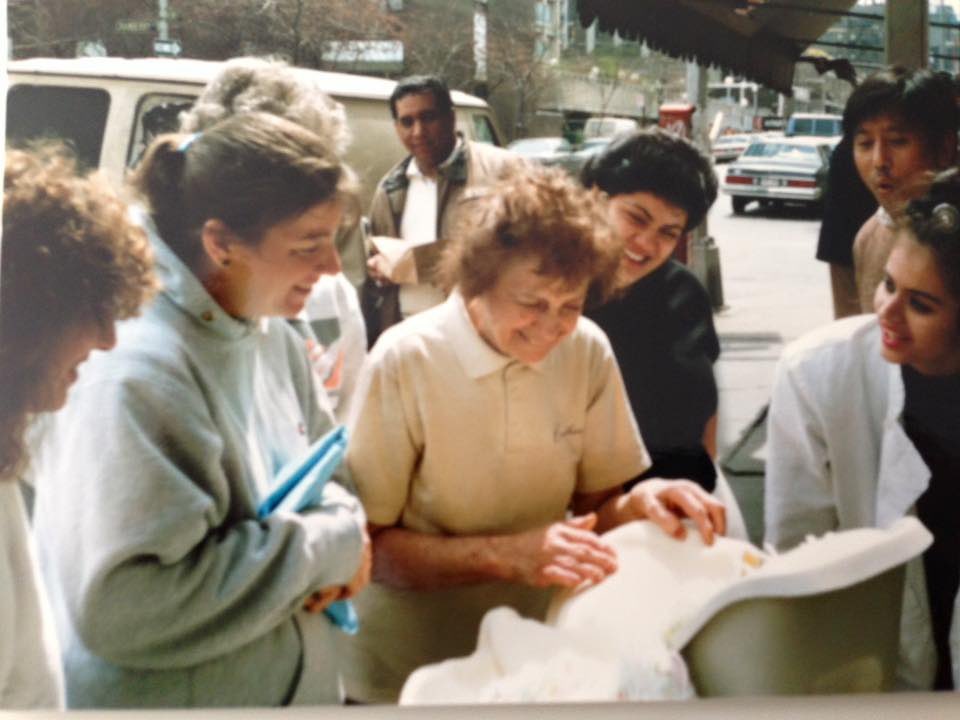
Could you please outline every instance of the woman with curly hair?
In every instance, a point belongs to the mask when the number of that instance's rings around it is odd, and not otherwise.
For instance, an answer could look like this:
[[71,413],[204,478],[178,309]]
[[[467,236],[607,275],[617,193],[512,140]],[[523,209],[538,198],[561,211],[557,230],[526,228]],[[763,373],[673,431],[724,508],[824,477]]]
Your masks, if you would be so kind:
[[543,619],[552,588],[599,582],[616,570],[616,554],[597,534],[632,519],[649,518],[674,536],[685,533],[679,517],[690,516],[707,542],[726,527],[724,507],[692,482],[652,480],[623,493],[622,485],[645,470],[650,461],[634,421],[610,344],[596,325],[581,315],[588,296],[603,297],[611,284],[620,254],[598,195],[581,189],[559,169],[528,168],[465,200],[458,231],[442,261],[441,272],[452,292],[446,302],[388,329],[374,346],[358,386],[348,463],[368,515],[374,546],[374,583],[357,601],[362,623],[358,636],[345,642],[350,655],[345,680],[347,696],[362,702],[395,702],[408,673],[421,665],[473,652],[481,618],[491,607],[509,605],[525,616]]
[[34,152],[8,150],[5,164],[0,296],[0,435],[0,628],[0,708],[51,707],[62,705],[62,682],[56,645],[45,619],[45,603],[34,563],[18,480],[28,464],[24,435],[33,416],[62,408],[79,367],[93,350],[109,350],[115,343],[114,322],[134,315],[156,287],[152,271],[152,254],[143,231],[128,219],[126,207],[99,176],[78,177],[73,160],[61,148],[49,147]]

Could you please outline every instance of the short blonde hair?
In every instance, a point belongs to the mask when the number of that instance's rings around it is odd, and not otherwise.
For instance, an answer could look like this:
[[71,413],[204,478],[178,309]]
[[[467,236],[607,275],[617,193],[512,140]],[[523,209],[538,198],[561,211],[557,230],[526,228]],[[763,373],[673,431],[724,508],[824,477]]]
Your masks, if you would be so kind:
[[312,71],[297,68],[278,58],[270,57],[244,56],[226,61],[218,74],[211,79],[192,107],[180,117],[180,130],[185,133],[202,132],[233,116],[252,113],[263,113],[276,116],[300,125],[315,134],[324,147],[323,156],[336,159],[340,166],[344,187],[354,186],[356,191],[340,193],[344,208],[343,227],[355,224],[362,214],[359,193],[359,181],[354,171],[344,160],[352,137],[348,125],[344,106],[324,91]]
[[459,209],[455,235],[441,259],[438,270],[441,281],[448,289],[457,286],[466,299],[478,296],[494,287],[503,268],[513,260],[533,257],[538,261],[538,274],[559,279],[572,286],[585,280],[589,282],[588,303],[598,303],[610,296],[621,252],[621,244],[608,222],[605,202],[599,192],[583,188],[560,169],[524,164],[494,184],[468,194]]
[[351,139],[343,105],[327,95],[307,72],[293,67],[281,60],[272,58],[247,56],[232,59],[224,63],[222,70],[209,82],[191,109],[183,113],[179,128],[186,133],[200,132],[231,116],[251,112],[263,112],[279,116],[303,126],[318,135],[327,145],[327,155],[343,158]]

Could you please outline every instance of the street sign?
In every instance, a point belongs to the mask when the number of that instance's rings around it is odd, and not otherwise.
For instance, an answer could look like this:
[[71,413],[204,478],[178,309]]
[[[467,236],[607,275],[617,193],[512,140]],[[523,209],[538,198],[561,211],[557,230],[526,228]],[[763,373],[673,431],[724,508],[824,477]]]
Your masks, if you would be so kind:
[[115,25],[116,31],[122,33],[144,33],[153,31],[155,29],[154,22],[149,20],[118,20]]
[[160,39],[154,41],[154,53],[159,56],[165,56],[176,57],[180,55],[182,48],[177,40],[158,40]]

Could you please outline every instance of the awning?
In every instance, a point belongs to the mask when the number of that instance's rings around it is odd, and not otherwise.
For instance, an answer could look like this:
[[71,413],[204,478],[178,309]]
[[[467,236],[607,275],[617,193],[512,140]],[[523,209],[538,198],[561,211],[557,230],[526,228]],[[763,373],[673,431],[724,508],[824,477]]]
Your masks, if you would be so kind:
[[[582,25],[589,26],[596,18],[600,31],[618,33],[621,38],[646,42],[652,48],[672,56],[696,61],[703,66],[715,65],[725,70],[761,83],[786,94],[791,94],[795,65],[802,53],[847,11],[856,4],[856,0],[579,0],[579,14]],[[841,76],[849,64],[835,68]],[[824,71],[824,63],[820,60],[817,70]]]

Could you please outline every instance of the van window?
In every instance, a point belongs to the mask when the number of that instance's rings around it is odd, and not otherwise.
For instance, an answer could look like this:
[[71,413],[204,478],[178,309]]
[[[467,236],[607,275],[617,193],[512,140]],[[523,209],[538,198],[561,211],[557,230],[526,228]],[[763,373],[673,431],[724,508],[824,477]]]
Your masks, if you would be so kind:
[[39,85],[17,84],[10,88],[7,95],[6,129],[8,142],[16,147],[34,139],[62,139],[74,150],[80,168],[89,169],[98,168],[110,100],[109,92],[101,89]]
[[495,145],[499,145],[498,139],[489,118],[480,114],[474,114],[472,117],[474,132],[474,141],[489,143]]
[[138,103],[133,128],[133,133],[127,155],[127,166],[131,168],[137,164],[154,138],[160,134],[178,131],[180,114],[193,106],[196,97],[188,95],[154,94],[144,94]]
[[793,136],[823,136],[828,137],[842,134],[842,120],[839,118],[824,118],[794,117],[789,120],[787,134]]
[[808,136],[814,134],[814,123],[813,119],[806,118],[802,119],[794,119],[791,125],[791,135],[799,135]]
[[841,120],[831,119],[821,119],[815,121],[815,135],[824,136],[832,136],[842,134]]

